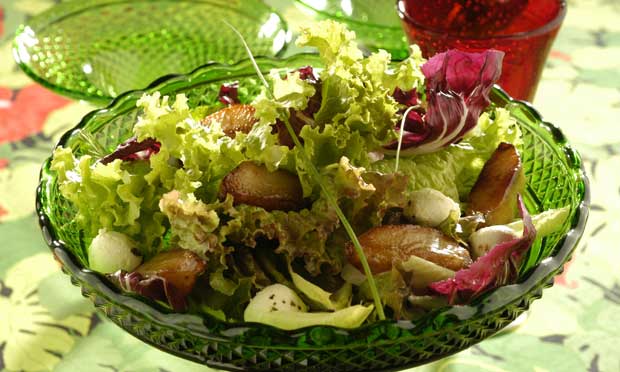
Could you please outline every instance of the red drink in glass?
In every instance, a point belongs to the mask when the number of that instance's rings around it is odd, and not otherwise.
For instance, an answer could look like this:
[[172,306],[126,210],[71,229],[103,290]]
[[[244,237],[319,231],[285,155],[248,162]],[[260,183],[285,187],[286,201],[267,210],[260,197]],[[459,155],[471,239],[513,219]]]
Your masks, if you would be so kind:
[[488,49],[497,49],[505,52],[502,75],[499,83],[509,94],[518,99],[532,101],[549,51],[566,13],[566,4],[564,0],[397,0],[397,8],[409,41],[419,45],[426,58],[449,49],[478,52]]

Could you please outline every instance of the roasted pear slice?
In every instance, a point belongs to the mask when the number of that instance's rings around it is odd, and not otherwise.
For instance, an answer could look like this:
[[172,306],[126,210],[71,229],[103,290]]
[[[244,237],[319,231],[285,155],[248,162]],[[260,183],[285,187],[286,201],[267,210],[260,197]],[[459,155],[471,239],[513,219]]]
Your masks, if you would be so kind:
[[182,298],[187,296],[193,288],[198,276],[204,272],[206,266],[206,262],[194,253],[188,250],[178,249],[172,250],[160,253],[148,261],[139,266],[135,271],[144,276],[144,277],[159,276],[165,279],[177,289]]
[[214,122],[219,122],[223,131],[228,137],[235,138],[237,132],[248,133],[257,121],[258,120],[254,117],[255,109],[253,106],[245,104],[234,104],[213,113],[204,118],[201,122],[204,125],[210,125]]
[[[358,237],[369,264],[372,273],[379,273],[391,270],[394,266],[406,261],[412,256],[416,256],[453,271],[457,271],[470,265],[472,261],[468,251],[462,247],[454,240],[437,229],[415,225],[386,225],[372,228]],[[361,263],[354,249],[353,244],[349,242],[346,247],[346,251],[349,262],[359,269],[362,269]]]
[[235,205],[242,204],[252,205],[261,207],[267,210],[298,210],[304,207],[303,191],[298,177],[284,170],[278,170],[271,172],[264,166],[247,161],[242,163],[223,179],[220,189],[220,197],[223,198],[228,194],[233,195]]
[[525,184],[525,177],[519,154],[513,145],[506,143],[501,143],[484,166],[475,184],[470,193],[468,215],[479,213],[484,214],[486,226],[496,225],[509,223],[515,218],[517,209],[517,195],[523,191]]

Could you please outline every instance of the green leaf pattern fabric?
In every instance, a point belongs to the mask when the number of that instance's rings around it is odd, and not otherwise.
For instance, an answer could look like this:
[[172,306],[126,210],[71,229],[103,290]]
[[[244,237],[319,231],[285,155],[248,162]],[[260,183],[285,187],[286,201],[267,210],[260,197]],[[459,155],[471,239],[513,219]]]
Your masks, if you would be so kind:
[[71,314],[57,319],[52,316],[51,312],[42,305],[40,300],[39,287],[48,276],[59,270],[52,257],[46,253],[39,253],[19,261],[7,271],[2,284],[2,291],[3,295],[0,299],[0,317],[3,321],[0,325],[0,344],[3,350],[3,358],[6,369],[13,371],[37,371],[50,369],[59,362],[62,356],[73,348],[76,341],[76,336],[84,336],[88,332],[91,321],[91,309],[79,313]]
[[[568,0],[568,14],[547,62],[534,104],[547,120],[557,124],[582,155],[591,182],[592,204],[590,219],[583,239],[574,256],[552,288],[545,290],[543,298],[533,303],[531,310],[512,327],[458,354],[409,371],[421,372],[442,371],[612,371],[620,371],[620,277],[618,269],[620,258],[616,235],[620,228],[620,131],[617,126],[620,114],[620,3],[616,0]],[[34,194],[40,165],[62,133],[76,123],[92,106],[60,97],[35,84],[15,67],[11,53],[11,41],[14,30],[29,17],[55,5],[53,0],[5,0],[0,5],[0,372],[76,371],[173,372],[216,371],[157,350],[134,338],[100,315],[61,272],[43,241],[34,214]],[[269,4],[280,10],[291,26],[308,19],[308,15],[286,0],[267,0]],[[393,9],[394,0],[377,1],[377,11]],[[290,47],[287,53],[300,51]]]

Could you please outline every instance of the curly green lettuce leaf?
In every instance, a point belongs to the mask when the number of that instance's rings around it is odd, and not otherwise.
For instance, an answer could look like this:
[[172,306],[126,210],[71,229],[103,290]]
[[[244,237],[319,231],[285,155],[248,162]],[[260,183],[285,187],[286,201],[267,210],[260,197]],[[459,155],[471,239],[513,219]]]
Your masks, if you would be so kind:
[[[349,66],[363,59],[363,55],[355,40],[356,36],[354,32],[347,29],[346,25],[331,20],[321,21],[321,22],[302,25],[299,30],[299,36],[296,42],[298,46],[305,46],[316,47],[326,68],[333,69],[335,73],[347,74],[350,73]],[[342,67],[342,71],[337,70]]]
[[159,203],[160,209],[166,216],[170,222],[172,234],[171,243],[175,246],[192,251],[202,256],[209,252],[216,250],[218,246],[218,242],[211,233],[217,228],[220,222],[219,216],[215,210],[209,209],[208,205],[196,199],[193,194],[188,194],[182,195],[177,189],[163,195]]
[[302,79],[299,71],[295,71],[286,75],[285,77],[281,76],[277,71],[272,71],[269,76],[271,80],[273,99],[263,90],[255,99],[252,104],[256,110],[256,116],[261,124],[273,124],[285,113],[289,112],[290,109],[301,110],[305,109],[310,98],[315,94],[316,90],[312,84]]
[[[225,136],[217,125],[207,128],[192,119],[184,95],[177,96],[174,104],[170,105],[167,97],[160,97],[159,93],[143,96],[137,103],[143,110],[134,129],[134,133],[139,141],[155,138],[161,145],[159,152],[146,160],[122,161],[118,159],[105,164],[87,155],[77,160],[69,149],[57,149],[53,155],[52,170],[56,171],[62,195],[73,203],[78,210],[76,219],[85,230],[87,239],[94,237],[100,228],[123,233],[140,243],[138,248],[147,259],[162,249],[162,237],[166,229],[167,222],[159,208],[159,200],[166,191],[175,189],[187,195],[203,187],[202,194],[214,198],[217,188],[211,181],[220,179],[244,159],[240,147]],[[210,186],[212,190],[204,190]],[[182,223],[180,218],[176,223]]]
[[376,81],[381,81],[386,88],[392,93],[397,87],[404,91],[409,91],[414,89],[420,93],[424,93],[424,85],[425,77],[422,71],[421,67],[427,61],[423,58],[421,50],[417,45],[413,44],[411,48],[410,56],[402,62],[396,64],[392,63],[390,54],[384,50],[380,50],[370,55],[366,60],[366,68],[369,73],[372,74]]
[[148,138],[155,138],[161,145],[159,152],[151,157],[150,162],[152,170],[144,177],[150,182],[154,183],[158,182],[167,190],[177,190],[185,194],[189,194],[202,187],[202,195],[207,195],[212,201],[217,193],[218,182],[227,174],[245,159],[240,141],[236,141],[225,135],[218,123],[206,126],[193,119],[187,104],[187,98],[183,95],[177,95],[174,103],[170,105],[168,96],[163,97],[157,92],[152,95],[144,95],[136,104],[144,110],[133,130],[139,141]]
[[342,157],[339,162],[331,165],[324,168],[324,173],[331,181],[334,188],[337,193],[350,199],[366,198],[370,194],[376,191],[375,186],[366,182],[362,176],[365,172],[365,168],[353,166],[347,157]]
[[[323,70],[321,77],[322,81],[322,100],[321,105],[314,118],[320,133],[333,133],[328,137],[323,135],[322,145],[324,149],[316,149],[310,152],[311,160],[318,165],[337,162],[341,156],[346,155],[354,164],[363,165],[367,163],[367,152],[378,148],[386,141],[395,138],[394,129],[397,104],[391,97],[387,88],[383,86],[381,81],[373,81],[373,77],[361,66],[362,72],[352,74],[354,77],[348,79],[339,75],[324,76],[327,70]],[[312,126],[305,126],[300,133],[300,137],[306,142],[317,136],[317,131]],[[361,149],[356,154],[352,153],[351,149]]]
[[338,76],[347,80],[355,79],[357,74],[362,73],[371,78],[368,82],[378,83],[391,92],[397,87],[406,90],[423,87],[424,77],[421,67],[426,61],[422,56],[421,50],[416,45],[412,46],[409,58],[397,64],[392,64],[390,54],[383,49],[365,58],[358,46],[354,32],[347,29],[344,24],[329,20],[302,26],[299,31],[300,35],[296,42],[300,46],[316,47],[327,71],[320,77],[331,76]]
[[[300,136],[304,138],[304,146],[308,155],[312,160],[313,164],[320,168],[337,163],[341,157],[345,157],[349,159],[359,159],[367,157],[366,150],[361,137],[360,133],[350,133],[346,127],[340,127],[328,126],[323,129],[317,127],[303,126]],[[296,171],[299,176],[305,196],[319,193],[319,188],[301,162],[298,162]]]
[[241,142],[241,146],[243,146],[243,152],[246,158],[258,163],[264,164],[267,169],[272,172],[278,169],[283,169],[293,173],[296,167],[295,163],[295,159],[287,146],[280,145],[277,133],[272,133],[272,125],[258,122],[254,125],[250,132],[246,135],[238,133],[236,140]]
[[404,223],[407,219],[404,214],[403,210],[407,203],[405,191],[407,186],[407,178],[397,174],[382,174],[374,172],[368,172],[363,175],[364,179],[375,187],[376,191],[365,198],[361,198],[346,200],[343,208],[349,217],[352,225],[357,234],[361,234],[373,227],[379,226],[385,224]]
[[269,212],[261,208],[245,205],[237,206],[236,211],[229,216],[230,220],[218,230],[220,240],[255,248],[261,239],[277,242],[276,253],[284,254],[290,262],[297,258],[302,258],[305,263],[306,270],[315,276],[321,274],[321,265],[326,265],[332,270],[337,272],[343,266],[343,257],[340,246],[330,244],[329,238],[339,225],[339,221],[334,211],[323,202],[317,202],[310,210],[306,209],[296,212],[273,211]]
[[88,239],[94,237],[100,228],[121,232],[141,243],[139,248],[144,256],[149,257],[162,248],[162,238],[167,222],[159,208],[159,200],[165,192],[174,189],[185,195],[196,192],[207,200],[214,200],[219,186],[218,182],[245,158],[242,144],[226,137],[218,125],[204,126],[192,118],[184,95],[178,95],[173,104],[169,104],[169,97],[156,93],[152,95],[144,95],[136,104],[143,109],[133,130],[138,140],[156,139],[161,146],[158,153],[145,160],[122,161],[118,159],[105,164],[87,155],[77,160],[69,149],[57,149],[53,157],[52,168],[58,176],[61,193],[78,208],[77,220],[84,228]]
[[406,59],[395,66],[393,71],[388,76],[394,77],[390,80],[386,79],[385,84],[394,88],[398,87],[404,91],[415,89],[420,93],[424,93],[424,87],[425,77],[422,71],[421,66],[425,64],[426,60],[422,57],[422,52],[418,45],[412,44],[410,47],[410,56]]
[[[157,154],[151,157],[150,162],[152,170],[145,177],[151,182],[159,182],[167,190],[177,190],[183,194],[196,193],[197,197],[208,202],[215,201],[220,180],[243,161],[248,159],[265,165],[269,170],[284,169],[291,171],[295,170],[295,159],[290,153],[288,147],[280,145],[276,134],[272,133],[272,127],[267,123],[258,122],[247,134],[239,133],[234,139],[226,136],[218,122],[212,122],[207,127],[195,118],[195,113],[189,110],[186,97],[182,94],[176,96],[174,103],[170,105],[168,96],[163,97],[157,92],[152,95],[145,95],[136,103],[145,111],[139,118],[134,131],[138,139],[155,138],[161,145]],[[285,80],[275,76],[281,82],[275,85],[284,106],[298,108],[306,104],[307,96],[314,94],[314,88],[299,78],[298,73]]]
[[77,208],[76,221],[83,227],[86,239],[91,240],[101,228],[122,233],[141,243],[139,247],[143,256],[150,257],[160,248],[165,228],[164,216],[157,207],[161,191],[159,185],[151,183],[144,177],[149,171],[148,163],[140,161],[128,163],[116,160],[104,165],[88,155],[82,156],[78,161],[70,149],[60,147],[54,150],[51,168],[57,174],[60,193]]
[[[139,141],[155,138],[160,144],[159,152],[146,160],[126,161],[117,160],[104,164],[89,156],[83,156],[77,161],[69,149],[58,149],[53,156],[52,169],[57,172],[62,194],[78,208],[77,221],[85,227],[88,237],[94,237],[100,228],[121,232],[142,243],[139,247],[145,256],[149,257],[161,249],[161,239],[166,227],[164,213],[175,226],[176,242],[185,248],[204,254],[213,243],[204,240],[219,222],[213,211],[201,210],[192,193],[209,202],[215,201],[221,179],[245,159],[249,157],[264,163],[271,169],[282,167],[295,168],[289,163],[288,148],[277,144],[277,138],[271,134],[269,126],[257,126],[248,134],[235,139],[225,136],[218,122],[206,127],[193,118],[184,95],[178,95],[173,104],[169,104],[169,97],[157,94],[145,95],[136,104],[143,109],[133,132]],[[182,206],[172,203],[164,203],[160,212],[159,200],[164,193],[171,190],[177,190],[177,197],[187,201]]]
[[[340,223],[335,213],[324,203],[316,203],[312,208],[299,211],[267,211],[263,208],[244,204],[233,206],[233,198],[229,196],[224,200],[208,204],[198,200],[193,201],[191,209],[208,218],[187,218],[181,223],[176,223],[171,226],[172,237],[171,241],[187,249],[193,250],[200,254],[224,254],[231,251],[233,246],[243,246],[255,249],[263,240],[277,242],[274,252],[285,254],[291,261],[296,258],[303,258],[306,263],[306,269],[315,275],[321,273],[321,264],[326,264],[336,270],[342,266],[342,257],[328,243],[328,239]],[[176,219],[188,211],[182,209],[184,202],[180,199],[169,199],[173,204],[162,209],[169,219]],[[212,222],[211,216],[218,216],[220,224],[204,227]]]

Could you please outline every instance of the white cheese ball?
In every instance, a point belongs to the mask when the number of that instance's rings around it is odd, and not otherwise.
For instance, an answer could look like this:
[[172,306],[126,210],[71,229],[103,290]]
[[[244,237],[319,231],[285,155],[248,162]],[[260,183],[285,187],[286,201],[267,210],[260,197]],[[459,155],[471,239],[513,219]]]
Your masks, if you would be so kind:
[[90,269],[104,274],[111,273],[121,270],[131,272],[142,263],[142,257],[135,254],[137,244],[124,234],[113,231],[108,231],[105,229],[100,229],[97,235],[92,241],[88,251],[88,256]]
[[513,229],[505,225],[496,225],[494,226],[484,227],[471,234],[469,240],[471,248],[471,252],[474,256],[474,260],[485,254],[496,245],[518,238],[518,236]]
[[414,216],[417,223],[424,226],[433,227],[437,227],[451,215],[452,211],[456,211],[456,216],[460,216],[460,205],[439,191],[429,188],[425,188],[412,193],[411,198],[411,204],[408,212]]

